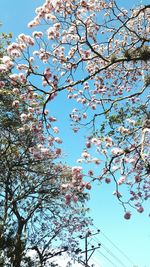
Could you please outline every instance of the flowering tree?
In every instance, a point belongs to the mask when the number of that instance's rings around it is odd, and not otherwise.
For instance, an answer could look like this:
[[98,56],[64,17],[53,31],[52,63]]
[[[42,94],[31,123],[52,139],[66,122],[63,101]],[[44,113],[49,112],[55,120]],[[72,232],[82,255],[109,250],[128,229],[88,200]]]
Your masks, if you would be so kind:
[[[131,206],[143,213],[143,201],[149,198],[150,150],[149,146],[150,126],[149,104],[150,98],[149,91],[150,78],[148,70],[148,65],[150,58],[149,37],[149,27],[150,5],[140,6],[129,11],[118,6],[117,1],[77,0],[46,0],[42,5],[36,9],[36,17],[27,25],[31,28],[40,27],[41,31],[33,31],[32,37],[24,34],[19,35],[16,43],[12,43],[7,50],[9,57],[15,59],[17,72],[8,78],[17,85],[23,82],[32,86],[37,93],[39,98],[35,101],[41,102],[40,96],[44,94],[46,99],[43,103],[42,118],[48,128],[48,123],[46,107],[53,100],[57,101],[57,95],[64,91],[68,99],[75,100],[76,105],[70,115],[73,131],[77,132],[85,126],[89,128],[89,134],[86,138],[80,162],[99,164],[102,168],[98,175],[94,173],[94,168],[89,170],[88,176],[90,176],[91,182],[95,180],[103,181],[107,183],[114,182],[115,186],[114,194],[125,209],[125,218],[129,219],[131,214],[126,207]],[[26,98],[31,92],[25,89],[19,93]],[[128,187],[125,194],[121,194],[123,187]],[[10,64],[9,60],[3,64]],[[38,82],[34,83],[35,76]]]
[[[0,93],[0,162],[0,244],[0,266],[11,266],[15,267],[26,266],[49,266],[54,265],[52,258],[64,252],[72,254],[78,243],[77,235],[84,230],[90,221],[85,216],[85,212],[84,203],[87,196],[83,191],[81,169],[77,167],[70,168],[60,162],[59,157],[62,150],[55,144],[60,144],[61,140],[58,136],[52,135],[46,135],[44,128],[40,119],[40,108],[37,100],[37,94],[29,87],[25,83],[17,84],[9,78],[14,63],[2,50],[0,61],[1,62],[0,83],[1,88]],[[55,121],[54,118],[47,118],[49,122]],[[55,126],[53,130],[57,133]],[[35,259],[32,255],[35,255]]]

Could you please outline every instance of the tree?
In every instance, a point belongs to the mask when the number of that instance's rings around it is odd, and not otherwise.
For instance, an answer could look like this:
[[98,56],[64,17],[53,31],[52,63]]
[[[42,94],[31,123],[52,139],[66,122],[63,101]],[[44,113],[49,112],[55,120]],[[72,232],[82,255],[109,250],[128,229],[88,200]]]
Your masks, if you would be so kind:
[[[78,243],[78,236],[80,231],[84,230],[90,221],[85,215],[86,210],[84,204],[87,194],[83,192],[81,168],[72,168],[72,169],[62,163],[59,158],[62,150],[56,145],[61,143],[61,139],[54,134],[50,136],[46,134],[40,118],[41,108],[38,104],[38,95],[33,91],[32,87],[27,86],[24,80],[17,88],[15,82],[7,78],[11,75],[14,62],[6,55],[4,50],[2,50],[0,60],[0,88],[0,144],[0,214],[0,266],[4,267],[9,266],[17,267],[26,266],[55,266],[53,258],[64,252],[72,254]],[[49,128],[55,119],[51,117],[47,118],[49,121]],[[57,135],[57,128],[53,127],[54,131]],[[33,258],[32,254],[36,255]]]
[[[117,1],[77,0],[72,1],[55,0],[57,1],[46,0],[43,5],[36,9],[36,17],[27,25],[31,28],[40,25],[43,30],[33,32],[32,37],[24,34],[20,34],[16,43],[12,43],[7,49],[9,56],[19,60],[15,67],[25,73],[8,77],[20,85],[21,79],[25,79],[28,85],[32,85],[35,91],[46,96],[46,100],[43,104],[43,120],[47,124],[45,113],[46,107],[53,99],[57,101],[57,95],[64,91],[68,99],[74,100],[78,103],[70,115],[74,133],[85,126],[89,128],[89,134],[86,138],[80,162],[100,164],[101,168],[100,176],[95,174],[92,168],[88,174],[92,181],[97,180],[109,183],[113,181],[115,185],[115,190],[114,194],[122,205],[125,211],[125,218],[129,220],[131,213],[126,209],[131,206],[141,213],[144,209],[142,203],[149,198],[150,149],[149,144],[150,129],[149,92],[150,77],[148,64],[150,59],[149,36],[149,15],[150,5],[144,5],[128,10],[119,7]],[[93,153],[93,146],[96,151],[96,157]],[[35,76],[38,83],[33,82]],[[124,195],[124,187],[128,189]],[[19,62],[22,57],[22,63]]]

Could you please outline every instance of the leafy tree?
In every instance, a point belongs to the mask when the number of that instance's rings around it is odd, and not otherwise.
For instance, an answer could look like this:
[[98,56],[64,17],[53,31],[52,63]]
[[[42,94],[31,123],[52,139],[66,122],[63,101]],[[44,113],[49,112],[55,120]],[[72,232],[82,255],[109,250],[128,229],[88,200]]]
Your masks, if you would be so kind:
[[[40,119],[41,108],[38,104],[38,96],[31,87],[27,87],[24,81],[16,87],[16,83],[8,78],[12,73],[14,63],[2,50],[0,61],[0,130],[0,212],[0,266],[6,267],[7,266],[17,267],[26,266],[55,266],[53,258],[64,252],[72,254],[78,243],[77,237],[86,227],[90,221],[85,216],[86,209],[84,207],[84,202],[88,195],[83,192],[82,185],[82,178],[81,169],[76,167],[72,169],[60,162],[61,149],[57,145],[61,144],[61,139],[57,135],[57,129],[55,126],[53,136],[47,135]],[[52,117],[48,118],[49,122],[49,127],[56,120]]]
[[[89,128],[89,133],[86,138],[80,162],[99,164],[101,168],[101,175],[95,175],[93,166],[89,173],[91,181],[97,180],[109,183],[113,181],[115,185],[115,195],[124,208],[126,220],[130,218],[131,214],[127,206],[135,208],[139,213],[143,212],[143,201],[149,198],[150,151],[149,144],[150,129],[149,90],[150,79],[149,70],[150,51],[149,44],[149,15],[150,5],[137,6],[129,10],[119,7],[117,1],[77,0],[72,1],[55,0],[57,1],[46,0],[43,5],[36,9],[36,17],[27,25],[32,28],[40,25],[42,30],[33,32],[32,37],[24,34],[19,35],[16,43],[12,43],[7,49],[9,56],[16,59],[16,68],[24,73],[11,75],[10,79],[20,84],[24,78],[28,85],[32,85],[37,92],[46,96],[46,100],[43,104],[43,118],[47,125],[47,119],[45,115],[46,105],[53,100],[57,101],[57,95],[64,91],[67,98],[78,102],[70,115],[74,132],[78,131],[85,126]],[[35,78],[38,82],[34,83]],[[128,190],[124,190],[127,186]]]

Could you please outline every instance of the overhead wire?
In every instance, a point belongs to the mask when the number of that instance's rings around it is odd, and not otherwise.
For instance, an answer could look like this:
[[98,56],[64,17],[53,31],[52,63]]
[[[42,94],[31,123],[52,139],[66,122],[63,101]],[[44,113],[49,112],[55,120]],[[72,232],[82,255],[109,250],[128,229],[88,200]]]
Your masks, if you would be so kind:
[[[107,239],[112,246],[125,258],[133,265],[134,265],[133,261],[114,243],[109,237],[104,234],[104,232],[100,230],[93,224],[93,226],[97,231],[97,233],[90,236],[90,240],[88,240],[88,245],[91,244],[89,245],[93,246],[91,242],[93,241],[97,243],[99,246],[99,244],[102,245],[98,248],[97,246],[96,251],[96,252],[100,254],[104,257],[115,267],[119,267],[118,266],[118,265],[116,266],[116,263],[114,263],[114,260],[118,262],[117,263],[123,267],[127,267],[119,257],[114,254],[110,249],[103,244],[101,242],[97,237],[94,236],[98,234],[98,233],[102,234],[105,239]],[[113,262],[108,255],[107,255],[100,251],[99,251],[101,246],[102,247],[113,259]],[[92,256],[92,261],[94,261],[94,259]]]
[[[126,255],[113,241],[107,236],[106,235],[105,233],[104,235],[104,232],[100,230],[100,232],[104,237],[104,238],[108,239],[106,240],[109,241],[112,245],[112,246],[116,248],[116,251],[117,249],[120,253],[121,254],[125,257],[123,258],[126,258],[127,261],[128,259],[128,263],[129,262],[133,265],[135,265],[133,261],[129,258],[130,257]],[[95,225],[93,225],[95,229],[99,230],[98,229]]]
[[113,242],[102,232],[101,232],[104,237],[118,250],[133,266],[134,264],[134,262],[129,258],[130,257],[126,255],[119,247],[114,244],[114,242]]
[[[93,240],[97,243],[96,246],[98,243],[98,247],[95,248],[96,251],[104,257],[106,258],[106,260],[110,262],[114,267],[118,267],[110,258],[103,253],[99,251],[98,252],[98,248],[100,248],[100,242],[95,241],[93,237],[92,236],[91,234],[90,239],[88,242],[88,247],[90,244],[92,248],[93,247],[93,243],[92,245]],[[91,262],[94,263],[94,261],[97,265],[97,267],[100,267],[99,262],[96,261],[95,258],[90,256],[89,258],[91,258]],[[82,260],[81,263],[83,263]],[[127,266],[122,266],[125,267]],[[93,249],[94,251],[94,248]]]
[[104,257],[106,259],[108,259],[106,260],[110,262],[108,263],[110,263],[115,267],[119,267],[111,261],[106,255],[99,251],[96,252],[98,253]]
[[[122,265],[120,266],[127,267],[115,254],[110,251],[110,249],[109,249],[104,245],[101,243],[101,247],[112,257],[118,262]],[[97,242],[99,245],[100,242],[96,237],[92,239],[96,241],[94,242]]]

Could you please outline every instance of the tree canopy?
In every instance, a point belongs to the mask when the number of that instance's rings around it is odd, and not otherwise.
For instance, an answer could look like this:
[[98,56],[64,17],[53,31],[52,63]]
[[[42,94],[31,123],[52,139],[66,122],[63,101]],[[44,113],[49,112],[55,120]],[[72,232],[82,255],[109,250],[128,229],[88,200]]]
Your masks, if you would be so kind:
[[[12,58],[15,59],[15,67],[17,71],[7,77],[16,88],[25,82],[24,88],[17,93],[24,99],[29,98],[30,94],[29,86],[33,88],[38,104],[43,106],[41,117],[50,133],[57,132],[58,128],[50,128],[46,109],[52,100],[57,102],[57,97],[63,90],[68,97],[64,101],[74,100],[75,105],[69,116],[72,121],[72,129],[76,133],[84,127],[88,127],[90,133],[86,136],[82,154],[78,162],[84,162],[97,164],[102,168],[99,174],[94,173],[94,166],[86,175],[90,177],[90,183],[86,186],[91,188],[91,183],[96,180],[107,183],[114,182],[114,194],[122,205],[125,211],[125,218],[130,219],[130,207],[136,208],[139,213],[143,212],[143,201],[149,199],[150,150],[149,146],[150,126],[149,103],[150,99],[149,90],[150,81],[149,68],[150,52],[149,43],[150,39],[149,28],[150,5],[144,5],[128,10],[118,5],[117,1],[77,0],[72,1],[68,0],[46,0],[43,5],[37,8],[35,18],[28,24],[29,28],[40,27],[40,31],[33,31],[32,36],[20,34],[15,42],[10,44],[7,49],[8,57],[4,59],[1,70],[8,68]],[[40,100],[42,96],[46,96],[46,100]],[[56,120],[52,116],[51,121]]]
[[[53,258],[64,252],[71,254],[77,248],[79,234],[86,230],[90,221],[86,214],[85,201],[88,195],[83,191],[82,182],[82,176],[80,168],[71,168],[61,162],[59,158],[61,150],[56,145],[62,142],[58,136],[50,136],[46,134],[44,127],[40,118],[40,107],[37,100],[38,95],[32,89],[32,87],[28,87],[28,93],[26,94],[27,87],[25,83],[16,84],[9,78],[12,74],[14,62],[5,53],[4,44],[2,44],[0,62],[1,64],[0,83],[0,167],[0,266],[4,267],[9,266],[17,267],[24,266],[54,266],[54,262]],[[52,139],[56,144],[52,146]],[[49,121],[53,120],[49,117]],[[39,97],[40,101],[43,98]],[[7,41],[7,35],[5,37]]]

